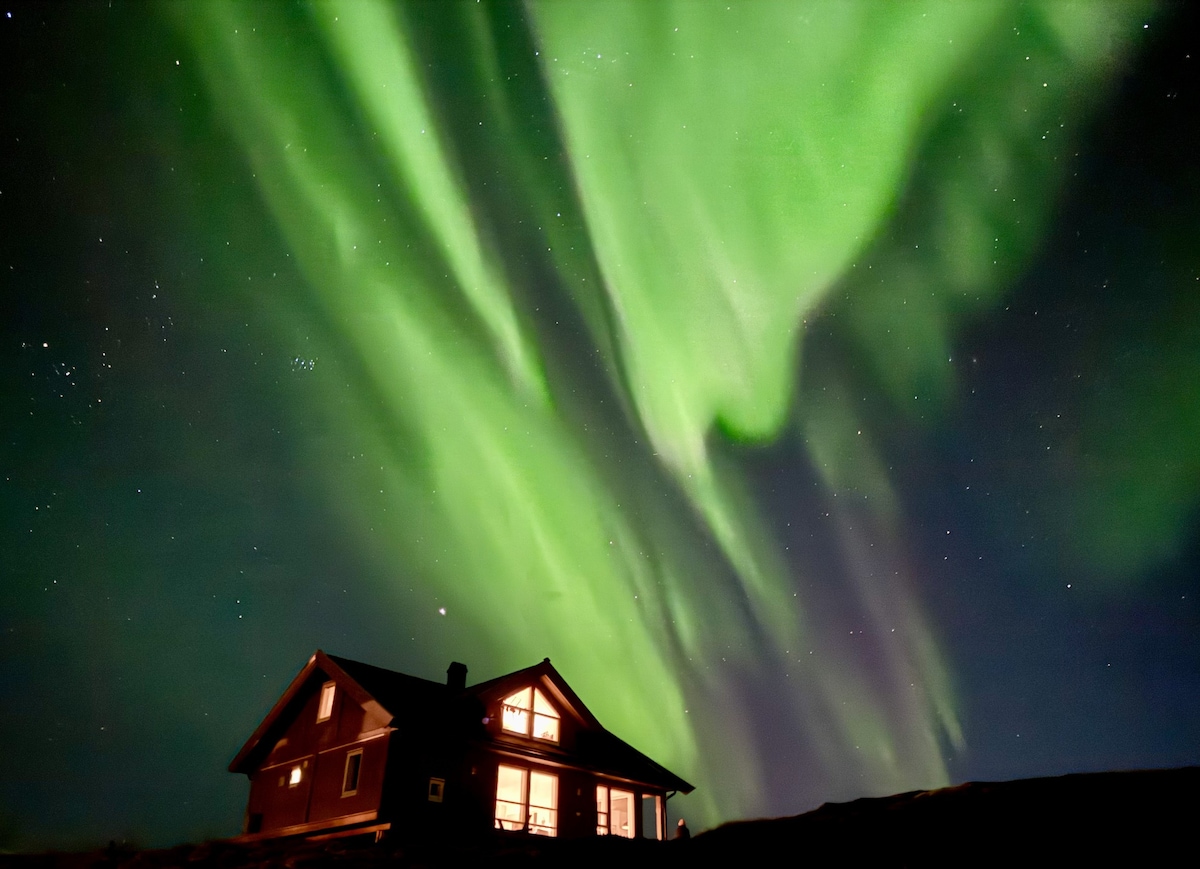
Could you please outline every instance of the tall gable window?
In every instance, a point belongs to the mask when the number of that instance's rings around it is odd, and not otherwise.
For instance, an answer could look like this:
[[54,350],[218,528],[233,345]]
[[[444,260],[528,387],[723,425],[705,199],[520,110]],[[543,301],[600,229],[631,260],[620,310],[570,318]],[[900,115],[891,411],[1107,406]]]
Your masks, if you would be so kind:
[[560,730],[560,716],[538,688],[529,687],[503,699],[502,727],[506,731],[558,743]]
[[328,720],[332,716],[332,712],[336,686],[336,682],[328,681],[322,686],[317,717],[317,722],[322,722]]

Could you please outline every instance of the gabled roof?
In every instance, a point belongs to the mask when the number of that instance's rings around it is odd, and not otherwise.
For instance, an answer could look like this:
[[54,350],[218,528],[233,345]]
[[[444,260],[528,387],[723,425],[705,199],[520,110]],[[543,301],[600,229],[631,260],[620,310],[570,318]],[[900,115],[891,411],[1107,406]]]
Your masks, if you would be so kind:
[[691,793],[693,786],[605,729],[546,657],[541,663],[467,688],[466,693],[476,695],[486,706],[490,701],[502,699],[530,685],[548,688],[560,707],[573,714],[586,727],[579,732],[576,750],[571,754],[579,764],[614,777],[654,784],[672,790]]
[[427,702],[438,703],[450,693],[445,684],[405,674],[337,656],[327,655],[327,659],[335,664],[356,684],[379,703],[388,713],[389,720],[395,718],[403,710],[411,708],[414,703]]
[[582,723],[593,728],[603,728],[600,723],[552,665],[549,658],[545,658],[541,663],[467,688],[466,693],[476,697],[486,705],[490,701],[502,699],[530,685],[540,682],[542,687],[549,688],[560,706],[565,707],[565,711],[572,713]]
[[228,768],[230,772],[251,772],[262,755],[269,753],[274,744],[276,735],[290,723],[290,716],[284,715],[297,701],[302,690],[315,672],[321,672],[349,696],[366,709],[380,713],[389,720],[395,716],[373,694],[340,666],[344,663],[361,667],[370,667],[343,659],[335,659],[318,649],[297,675],[232,761]]
[[320,672],[356,702],[391,725],[401,712],[416,703],[427,708],[450,711],[454,701],[472,698],[485,707],[531,685],[542,688],[562,711],[580,722],[576,749],[569,757],[577,765],[618,778],[689,793],[694,787],[606,730],[546,658],[541,663],[453,692],[447,685],[317,651],[291,683],[230,764],[229,771],[250,773],[273,746],[278,735],[293,719],[287,712],[302,701],[301,692],[315,673]]

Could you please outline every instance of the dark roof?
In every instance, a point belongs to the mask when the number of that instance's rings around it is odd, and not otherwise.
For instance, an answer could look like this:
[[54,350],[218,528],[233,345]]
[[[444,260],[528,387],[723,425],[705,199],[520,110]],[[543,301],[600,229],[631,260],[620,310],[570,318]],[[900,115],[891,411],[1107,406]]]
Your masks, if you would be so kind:
[[620,778],[658,785],[667,789],[690,793],[694,787],[607,730],[603,726],[546,658],[541,663],[467,688],[467,693],[475,695],[486,704],[490,700],[501,698],[539,679],[554,690],[560,703],[575,715],[587,728],[580,731],[576,748],[571,756],[579,765]]
[[449,696],[449,690],[445,684],[405,674],[337,656],[327,655],[328,658],[394,717],[404,710],[412,707],[414,702],[428,704],[444,702]]
[[476,701],[485,706],[537,681],[561,706],[581,724],[575,750],[565,755],[560,751],[547,752],[547,757],[623,779],[689,793],[694,787],[603,728],[546,657],[541,663],[454,692],[444,684],[317,651],[301,670],[229,766],[231,772],[250,772],[273,745],[278,732],[285,729],[291,718],[283,713],[298,700],[302,688],[317,672],[334,681],[359,704],[377,706],[391,721],[415,703],[449,714],[464,707],[454,701]]

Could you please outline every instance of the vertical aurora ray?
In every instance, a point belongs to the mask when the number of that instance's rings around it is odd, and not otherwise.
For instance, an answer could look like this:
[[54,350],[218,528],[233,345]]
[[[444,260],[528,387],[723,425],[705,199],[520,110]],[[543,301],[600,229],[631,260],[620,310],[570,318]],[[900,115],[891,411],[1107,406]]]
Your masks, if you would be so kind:
[[[950,395],[954,386],[940,364],[962,323],[994,302],[1031,252],[1051,206],[1070,132],[1119,58],[1117,29],[1138,7],[1000,3],[542,3],[477,7],[356,3],[297,8],[219,2],[167,8],[200,62],[210,96],[259,183],[262,198],[303,272],[333,359],[306,413],[342,407],[333,429],[371,456],[358,476],[328,479],[329,496],[350,530],[363,523],[365,492],[382,492],[393,528],[361,543],[377,564],[403,564],[466,621],[455,641],[491,651],[497,671],[551,655],[608,726],[700,786],[703,822],[759,811],[770,766],[742,701],[756,674],[786,673],[791,682],[774,698],[812,781],[794,791],[812,798],[944,784],[947,751],[963,746],[949,666],[906,573],[902,516],[843,371],[822,359],[796,377],[804,323],[824,312],[842,313],[842,329],[898,408],[914,389]],[[783,553],[736,450],[797,434],[833,520],[827,543],[840,554],[844,585],[816,594],[802,560]],[[912,239],[886,231],[897,210],[923,206],[932,218]],[[972,124],[956,124],[958,91],[978,100]],[[1037,34],[1022,61],[1008,32],[1022,26]],[[878,637],[866,652],[845,638],[862,629]],[[554,124],[531,133],[532,105]],[[436,44],[450,21],[462,43]],[[559,334],[560,312],[579,327]],[[1067,131],[1034,141],[1052,123]]]

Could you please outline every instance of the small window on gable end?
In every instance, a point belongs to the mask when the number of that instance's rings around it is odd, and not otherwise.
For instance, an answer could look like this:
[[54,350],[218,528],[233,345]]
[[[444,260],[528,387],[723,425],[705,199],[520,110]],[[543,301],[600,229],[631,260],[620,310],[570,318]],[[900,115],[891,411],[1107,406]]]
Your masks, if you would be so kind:
[[318,723],[328,720],[332,715],[333,705],[336,688],[336,682],[330,681],[322,685],[317,718]]
[[357,749],[347,753],[344,774],[342,797],[355,795],[358,789],[361,771],[363,749]]

